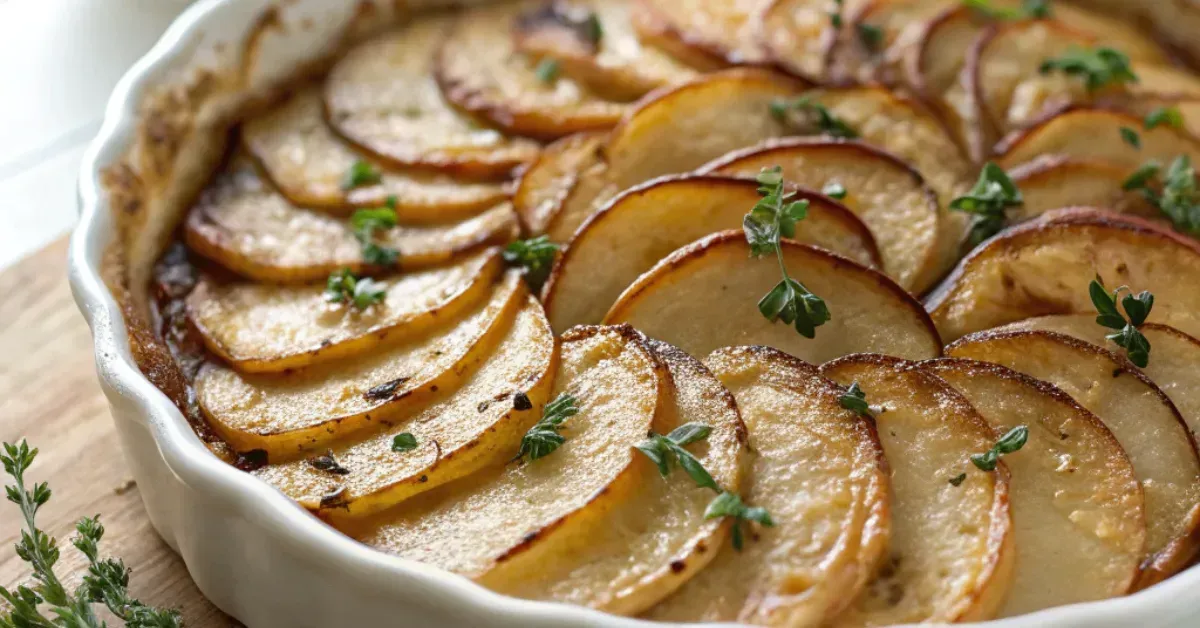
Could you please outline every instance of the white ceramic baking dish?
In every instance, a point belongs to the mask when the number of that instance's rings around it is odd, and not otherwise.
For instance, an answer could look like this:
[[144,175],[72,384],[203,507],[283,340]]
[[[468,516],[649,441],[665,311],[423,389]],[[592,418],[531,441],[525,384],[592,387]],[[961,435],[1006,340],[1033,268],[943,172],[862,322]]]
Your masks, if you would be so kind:
[[[266,0],[200,0],[179,17],[153,49],[127,72],[110,99],[102,129],[86,154],[80,176],[81,219],[70,246],[70,280],[77,303],[93,330],[97,368],[124,449],[154,528],[180,554],[201,591],[220,608],[251,627],[434,626],[556,627],[561,626],[645,626],[650,624],[563,605],[530,602],[498,596],[462,578],[423,565],[378,553],[334,531],[271,487],[219,460],[207,450],[176,406],[137,367],[130,346],[130,330],[102,269],[119,235],[121,212],[152,211],[164,217],[159,231],[169,230],[194,183],[174,179],[199,179],[221,145],[220,124],[205,127],[218,111],[266,91],[296,68],[328,54],[332,43],[344,34],[347,23],[365,14],[360,0],[291,0],[276,12]],[[1033,615],[985,624],[996,627],[1113,628],[1135,626],[1180,628],[1200,625],[1200,569],[1193,569],[1147,591],[1123,599],[1054,609]],[[106,169],[125,160],[136,147],[145,150],[148,136],[151,151],[173,151],[174,167],[160,173],[155,197],[137,199],[143,208],[114,200]],[[187,107],[197,107],[177,125],[200,137],[186,141],[167,137],[159,123],[177,121]],[[209,88],[177,91],[201,67],[208,74]],[[249,54],[255,57],[252,71],[234,71]],[[127,255],[145,265],[154,252]],[[164,92],[189,95],[161,102]],[[388,19],[379,7],[367,17]],[[131,268],[133,278],[144,277],[144,269]],[[157,109],[147,104],[153,97],[161,100]],[[247,46],[251,32],[259,41]]]

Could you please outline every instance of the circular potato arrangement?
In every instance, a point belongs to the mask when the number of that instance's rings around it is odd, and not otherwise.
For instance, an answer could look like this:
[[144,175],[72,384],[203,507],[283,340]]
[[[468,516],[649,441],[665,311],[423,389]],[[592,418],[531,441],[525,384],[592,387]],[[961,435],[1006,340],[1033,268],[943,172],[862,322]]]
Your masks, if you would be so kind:
[[162,333],[192,389],[187,411],[214,452],[277,488],[341,531],[381,551],[438,566],[506,594],[664,621],[740,622],[778,626],[864,626],[980,620],[1135,593],[1187,567],[1200,549],[1200,190],[1193,164],[1200,154],[1200,80],[1158,39],[1200,12],[1134,15],[1163,33],[1138,30],[1129,9],[1099,0],[529,0],[417,16],[346,51],[322,79],[296,86],[281,102],[241,124],[230,156],[199,197],[155,274]]

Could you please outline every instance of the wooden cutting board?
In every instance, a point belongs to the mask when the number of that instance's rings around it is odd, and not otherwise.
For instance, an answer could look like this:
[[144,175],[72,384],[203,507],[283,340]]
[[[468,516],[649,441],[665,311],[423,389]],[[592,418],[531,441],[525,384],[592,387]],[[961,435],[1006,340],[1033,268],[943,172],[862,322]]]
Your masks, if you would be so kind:
[[[210,604],[195,587],[182,562],[153,531],[120,450],[107,405],[96,378],[90,333],[71,297],[66,279],[66,241],[65,237],[0,273],[0,390],[0,440],[13,443],[24,437],[41,452],[27,476],[27,483],[48,481],[53,494],[49,503],[39,512],[39,526],[58,539],[62,556],[55,572],[71,586],[77,584],[87,562],[69,543],[78,517],[99,514],[106,529],[100,553],[121,558],[132,568],[130,594],[150,605],[179,608],[189,628],[240,625]],[[13,551],[22,523],[18,507],[4,500],[0,505],[0,584],[9,587],[29,581],[31,572]]]

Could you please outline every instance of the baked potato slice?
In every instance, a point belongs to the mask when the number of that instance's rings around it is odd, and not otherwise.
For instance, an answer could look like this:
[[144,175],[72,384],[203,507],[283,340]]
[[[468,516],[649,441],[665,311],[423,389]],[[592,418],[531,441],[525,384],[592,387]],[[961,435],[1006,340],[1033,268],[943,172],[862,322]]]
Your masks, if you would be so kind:
[[[889,626],[895,624],[969,621],[991,618],[1001,605],[1012,581],[1014,551],[1009,499],[1009,471],[1001,461],[993,472],[978,471],[969,460],[969,454],[990,450],[997,441],[993,431],[968,401],[938,377],[911,367],[913,363],[884,355],[851,355],[820,366],[821,373],[843,386],[859,385],[868,403],[880,408],[873,416],[890,471],[892,525],[889,544],[877,575],[835,624],[841,626]],[[962,478],[957,487],[949,480]]]
[[553,569],[557,561],[569,559],[570,549],[599,533],[608,520],[608,514],[625,502],[646,482],[657,481],[653,463],[633,449],[666,415],[671,395],[665,370],[641,334],[627,326],[575,328],[561,338],[559,367],[551,400],[566,392],[575,397],[579,413],[566,419],[559,433],[565,440],[556,450],[536,460],[521,459],[477,473],[409,500],[404,509],[382,513],[346,530],[352,537],[383,552],[415,560],[471,578],[484,579],[496,568],[519,574],[528,569]]
[[1000,364],[1057,386],[1102,420],[1127,452],[1145,496],[1146,554],[1135,587],[1141,589],[1164,579],[1188,564],[1200,548],[1200,463],[1191,434],[1172,402],[1149,378],[1123,358],[1094,345],[1057,332],[989,330],[959,339],[945,349],[950,357],[967,358]]
[[1138,574],[1145,543],[1144,499],[1132,465],[1118,441],[1099,419],[1058,388],[994,363],[944,358],[918,364],[919,369],[933,373],[959,391],[988,422],[997,438],[1019,426],[1028,427],[1028,440],[1021,450],[1003,456],[1011,474],[1009,497],[1012,505],[1015,567],[1013,583],[997,617],[1010,617],[1057,606],[1104,599],[1128,594]]
[[[1142,118],[1126,111],[1096,107],[1072,106],[1024,129],[1015,131],[1000,141],[996,149],[998,164],[1008,169],[1032,160],[1042,155],[1055,155],[1102,160],[1133,169],[1152,159],[1165,164],[1181,155],[1188,155],[1195,162],[1200,159],[1200,142],[1186,133],[1163,124],[1151,130],[1142,129]],[[1135,148],[1126,143],[1120,131],[1123,127],[1139,130],[1141,148]]]
[[[1192,434],[1200,434],[1200,368],[1200,340],[1168,325],[1147,322],[1138,329],[1151,344],[1150,361],[1141,370],[1169,397],[1179,411]],[[1068,335],[1102,347],[1119,355],[1124,355],[1124,350],[1106,337],[1110,330],[1099,325],[1091,314],[1036,317],[1013,323],[1002,328],[1016,330],[1044,330]]]
[[1200,8],[1189,2],[1146,3],[1121,0],[1077,0],[1076,4],[1086,8],[1093,12],[1107,14],[1109,20],[1124,24],[1125,28],[1146,27],[1153,31],[1156,37],[1176,47],[1178,51],[1193,62],[1200,60],[1200,48],[1194,36],[1200,27]]
[[736,399],[744,419],[753,456],[751,478],[743,494],[746,503],[767,509],[776,526],[760,529],[741,551],[720,546],[712,563],[686,583],[676,594],[654,607],[646,617],[653,620],[691,622],[702,621],[732,622],[777,626],[817,626],[837,615],[868,582],[886,551],[889,526],[888,467],[872,423],[841,407],[838,400],[843,390],[817,373],[816,368],[784,353],[764,347],[732,347],[716,351],[704,361]]
[[324,285],[286,285],[220,281],[210,276],[203,278],[185,300],[188,319],[209,350],[241,372],[276,372],[289,370],[368,352],[382,343],[414,338],[447,320],[456,320],[487,297],[504,267],[499,250],[493,247],[451,266],[396,276],[383,281],[384,300],[360,310],[351,303],[329,303]]
[[981,163],[991,154],[993,134],[985,132],[974,97],[967,88],[967,82],[961,79],[969,51],[980,35],[989,26],[989,19],[965,5],[946,9],[923,26],[906,61],[907,83],[934,108],[973,161]]
[[1190,334],[1200,333],[1200,293],[1190,273],[1200,266],[1200,243],[1165,228],[1129,215],[1083,209],[1053,211],[1001,233],[972,251],[925,303],[943,338],[950,341],[970,333],[1035,316],[1052,314],[1095,313],[1088,291],[1089,284],[1096,276],[1112,289],[1126,284],[1137,291],[1148,290],[1157,297],[1149,321],[1170,324]]
[[[262,180],[253,165],[236,159],[211,182],[187,216],[184,233],[186,242],[192,250],[245,277],[265,282],[288,283],[324,281],[330,273],[348,267],[357,274],[384,271],[363,261],[361,243],[356,240],[349,218],[296,207]],[[518,226],[511,204],[503,203],[460,222],[446,225],[399,225],[376,235],[378,244],[400,250],[399,270],[412,270],[449,263],[458,257],[491,244],[503,244],[517,236]]]
[[[543,304],[557,333],[577,324],[597,324],[626,287],[672,251],[713,232],[740,228],[744,217],[761,198],[755,181],[707,175],[689,175],[660,178],[622,193],[585,223],[562,253],[543,292]],[[798,190],[795,199],[809,201],[807,216],[797,224],[793,240],[827,249],[870,267],[880,267],[875,241],[860,220],[838,203],[812,191]]]
[[196,401],[212,429],[236,451],[265,450],[268,460],[284,461],[327,446],[333,442],[395,421],[436,398],[436,393],[457,388],[500,343],[526,299],[527,290],[516,272],[511,271],[484,302],[458,321],[450,321],[436,332],[346,361],[341,361],[281,374],[243,374],[216,362],[205,363],[194,380]]
[[[407,414],[387,419],[386,428],[365,438],[334,444],[327,453],[343,471],[333,472],[315,467],[311,459],[294,460],[262,467],[253,473],[310,509],[336,521],[363,517],[383,510],[430,489],[511,459],[526,431],[538,420],[554,382],[556,343],[539,304],[529,295],[492,353],[458,385],[440,389],[433,401]],[[398,452],[392,447],[395,437],[406,432],[416,438],[416,448]]]
[[1024,203],[1008,210],[1007,220],[1012,224],[1035,218],[1050,210],[1077,206],[1098,207],[1153,219],[1162,217],[1161,212],[1137,192],[1124,189],[1123,184],[1135,170],[1100,160],[1056,155],[1047,155],[1018,166],[1008,173],[1021,192]]
[[838,39],[830,55],[830,78],[835,84],[845,82],[896,84],[902,81],[905,61],[928,23],[947,9],[961,4],[952,0],[861,0],[856,8],[845,10],[848,27],[840,31]]
[[639,278],[623,292],[604,318],[606,323],[628,323],[651,337],[671,343],[693,355],[705,355],[721,347],[749,344],[772,347],[814,363],[853,353],[876,352],[922,360],[940,355],[941,342],[919,303],[884,275],[819,248],[783,240],[783,259],[789,275],[825,301],[832,319],[816,329],[815,338],[806,338],[789,325],[765,319],[756,304],[781,281],[779,265],[771,258],[754,259],[741,230],[715,233],[671,253]]
[[[769,0],[752,19],[752,25],[770,62],[787,72],[815,84],[826,82],[834,52],[838,44],[839,30],[832,26],[831,13],[839,9],[833,0]],[[853,0],[840,10],[844,16],[851,14],[863,4],[863,0]]]
[[879,248],[883,271],[903,287],[916,295],[932,285],[940,275],[943,226],[936,193],[926,185],[920,174],[900,159],[878,148],[856,141],[835,141],[796,138],[776,141],[732,153],[702,167],[698,172],[733,176],[754,177],[763,169],[779,166],[787,183],[820,190],[830,183],[839,183],[847,194],[839,201],[859,217],[871,233]]
[[571,135],[560,139],[545,147],[540,156],[525,169],[519,181],[512,200],[514,208],[522,224],[523,231],[529,234],[549,234],[551,241],[564,242],[569,239],[574,230],[556,229],[560,211],[567,197],[574,189],[586,172],[597,166],[604,167],[599,151],[607,135],[601,132],[585,132]]
[[726,65],[761,64],[767,60],[754,23],[754,17],[770,0],[635,0],[638,4],[635,25],[642,37],[692,66],[709,69]]
[[[665,478],[648,478],[605,516],[605,525],[572,546],[572,550],[547,563],[524,562],[515,569],[499,566],[481,579],[481,583],[499,592],[519,597],[571,603],[623,615],[640,614],[696,576],[708,572],[707,566],[728,542],[729,523],[721,519],[704,519],[706,508],[716,494],[698,485],[678,469]],[[650,347],[667,368],[673,394],[664,423],[654,427],[663,434],[688,423],[703,424],[712,429],[707,438],[688,447],[721,488],[742,494],[746,432],[733,397],[700,362],[668,344],[651,340]]]
[[656,88],[686,80],[696,75],[696,71],[655,48],[641,44],[633,27],[631,12],[635,0],[545,0],[541,6],[519,16],[514,27],[515,49],[536,58],[548,58],[557,60],[567,75],[579,80],[600,94],[617,101],[633,100]]
[[518,2],[506,2],[475,6],[462,12],[437,53],[435,75],[443,96],[457,107],[510,133],[548,140],[586,130],[612,128],[627,109],[627,105],[602,99],[572,78],[564,75],[551,64],[538,71],[536,60],[514,50],[511,31],[515,20],[521,15],[539,6],[540,0]]
[[[439,173],[389,169],[367,161],[332,133],[322,117],[320,94],[317,88],[311,86],[301,90],[279,106],[244,123],[241,130],[242,142],[249,154],[255,158],[276,188],[291,202],[300,206],[347,214],[358,208],[380,206],[394,196],[397,216],[405,222],[442,223],[472,216],[506,199],[507,193],[502,185],[495,183],[463,182]],[[370,164],[378,176],[378,182],[352,187],[346,184],[349,174],[359,161]]]
[[533,160],[538,153],[538,144],[527,139],[507,137],[495,130],[480,126],[471,117],[462,115],[446,102],[434,77],[434,67],[437,50],[453,25],[454,14],[424,16],[355,46],[339,59],[330,71],[324,83],[324,105],[330,123],[338,133],[379,159],[396,166],[421,166],[476,177],[505,177],[516,167]]

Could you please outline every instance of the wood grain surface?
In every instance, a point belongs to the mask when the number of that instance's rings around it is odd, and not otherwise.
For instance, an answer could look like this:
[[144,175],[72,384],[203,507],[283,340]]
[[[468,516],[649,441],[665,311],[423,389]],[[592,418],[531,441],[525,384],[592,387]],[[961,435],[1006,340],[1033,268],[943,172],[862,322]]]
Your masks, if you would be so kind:
[[[41,452],[27,476],[27,482],[48,481],[54,495],[39,514],[39,526],[57,538],[63,554],[56,572],[71,584],[77,583],[86,561],[69,543],[77,518],[99,513],[107,532],[101,544],[102,554],[121,557],[132,570],[130,593],[148,604],[178,608],[190,628],[240,625],[210,604],[193,584],[182,562],[154,532],[146,516],[140,496],[121,453],[106,402],[99,387],[93,361],[93,346],[87,325],[73,303],[66,281],[66,241],[65,237],[0,273],[0,384],[0,439],[12,443],[24,437]],[[16,505],[0,501],[0,583],[9,587],[29,580],[28,566],[17,557],[13,548],[22,523]]]

